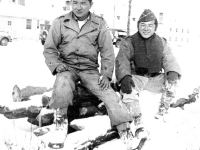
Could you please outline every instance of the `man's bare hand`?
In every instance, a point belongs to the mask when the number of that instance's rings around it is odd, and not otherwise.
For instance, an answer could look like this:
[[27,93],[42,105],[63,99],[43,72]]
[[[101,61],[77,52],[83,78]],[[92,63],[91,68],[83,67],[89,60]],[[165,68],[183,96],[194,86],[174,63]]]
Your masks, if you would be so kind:
[[99,78],[99,82],[98,83],[100,87],[102,90],[106,90],[110,87],[110,83],[109,79],[105,76],[100,76]]
[[61,64],[57,66],[56,71],[58,73],[60,73],[68,70],[68,68],[66,64]]

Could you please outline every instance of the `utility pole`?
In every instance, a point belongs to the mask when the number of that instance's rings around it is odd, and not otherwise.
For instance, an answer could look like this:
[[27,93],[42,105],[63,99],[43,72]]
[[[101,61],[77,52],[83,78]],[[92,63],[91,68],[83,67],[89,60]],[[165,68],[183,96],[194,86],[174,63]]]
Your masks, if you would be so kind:
[[115,28],[115,13],[116,9],[115,11],[116,7],[115,9],[116,5],[115,7],[116,3],[116,0],[113,1],[114,3],[113,16],[113,28]]
[[130,35],[130,22],[131,10],[131,6],[132,0],[129,0],[129,7],[128,12],[128,16],[127,29],[127,35]]

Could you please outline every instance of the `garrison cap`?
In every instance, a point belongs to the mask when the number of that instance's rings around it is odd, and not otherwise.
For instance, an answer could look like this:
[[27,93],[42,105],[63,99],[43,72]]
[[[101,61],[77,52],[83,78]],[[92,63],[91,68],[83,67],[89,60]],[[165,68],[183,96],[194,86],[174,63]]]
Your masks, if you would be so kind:
[[138,21],[139,22],[147,22],[152,21],[157,19],[153,12],[149,9],[145,9],[141,16],[140,17]]

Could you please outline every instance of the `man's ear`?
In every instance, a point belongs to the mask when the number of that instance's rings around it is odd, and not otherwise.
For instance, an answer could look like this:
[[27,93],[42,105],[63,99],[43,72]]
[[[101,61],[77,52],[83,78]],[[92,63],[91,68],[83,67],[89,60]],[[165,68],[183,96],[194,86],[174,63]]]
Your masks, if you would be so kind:
[[91,2],[91,3],[90,6],[91,4],[90,9],[93,5],[93,2]]

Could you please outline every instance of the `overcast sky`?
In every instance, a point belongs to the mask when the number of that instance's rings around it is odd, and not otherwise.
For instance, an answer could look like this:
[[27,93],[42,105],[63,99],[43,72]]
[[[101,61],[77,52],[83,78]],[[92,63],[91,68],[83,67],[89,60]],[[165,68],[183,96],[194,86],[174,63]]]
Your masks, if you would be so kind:
[[[157,13],[162,12],[167,15],[164,17],[177,18],[175,19],[186,20],[187,23],[187,20],[194,19],[195,22],[199,22],[199,14],[200,16],[199,4],[200,0],[132,0],[132,15],[137,18],[140,16],[144,9],[151,9],[154,13],[159,14]],[[98,8],[101,8],[101,11],[104,11],[105,13],[109,13],[112,8],[110,7],[111,3],[115,1],[116,5],[122,6],[125,5],[129,6],[128,5],[129,0],[93,0],[94,2],[94,7],[96,2],[97,5],[98,3]],[[127,11],[123,10],[117,13],[125,13]]]

